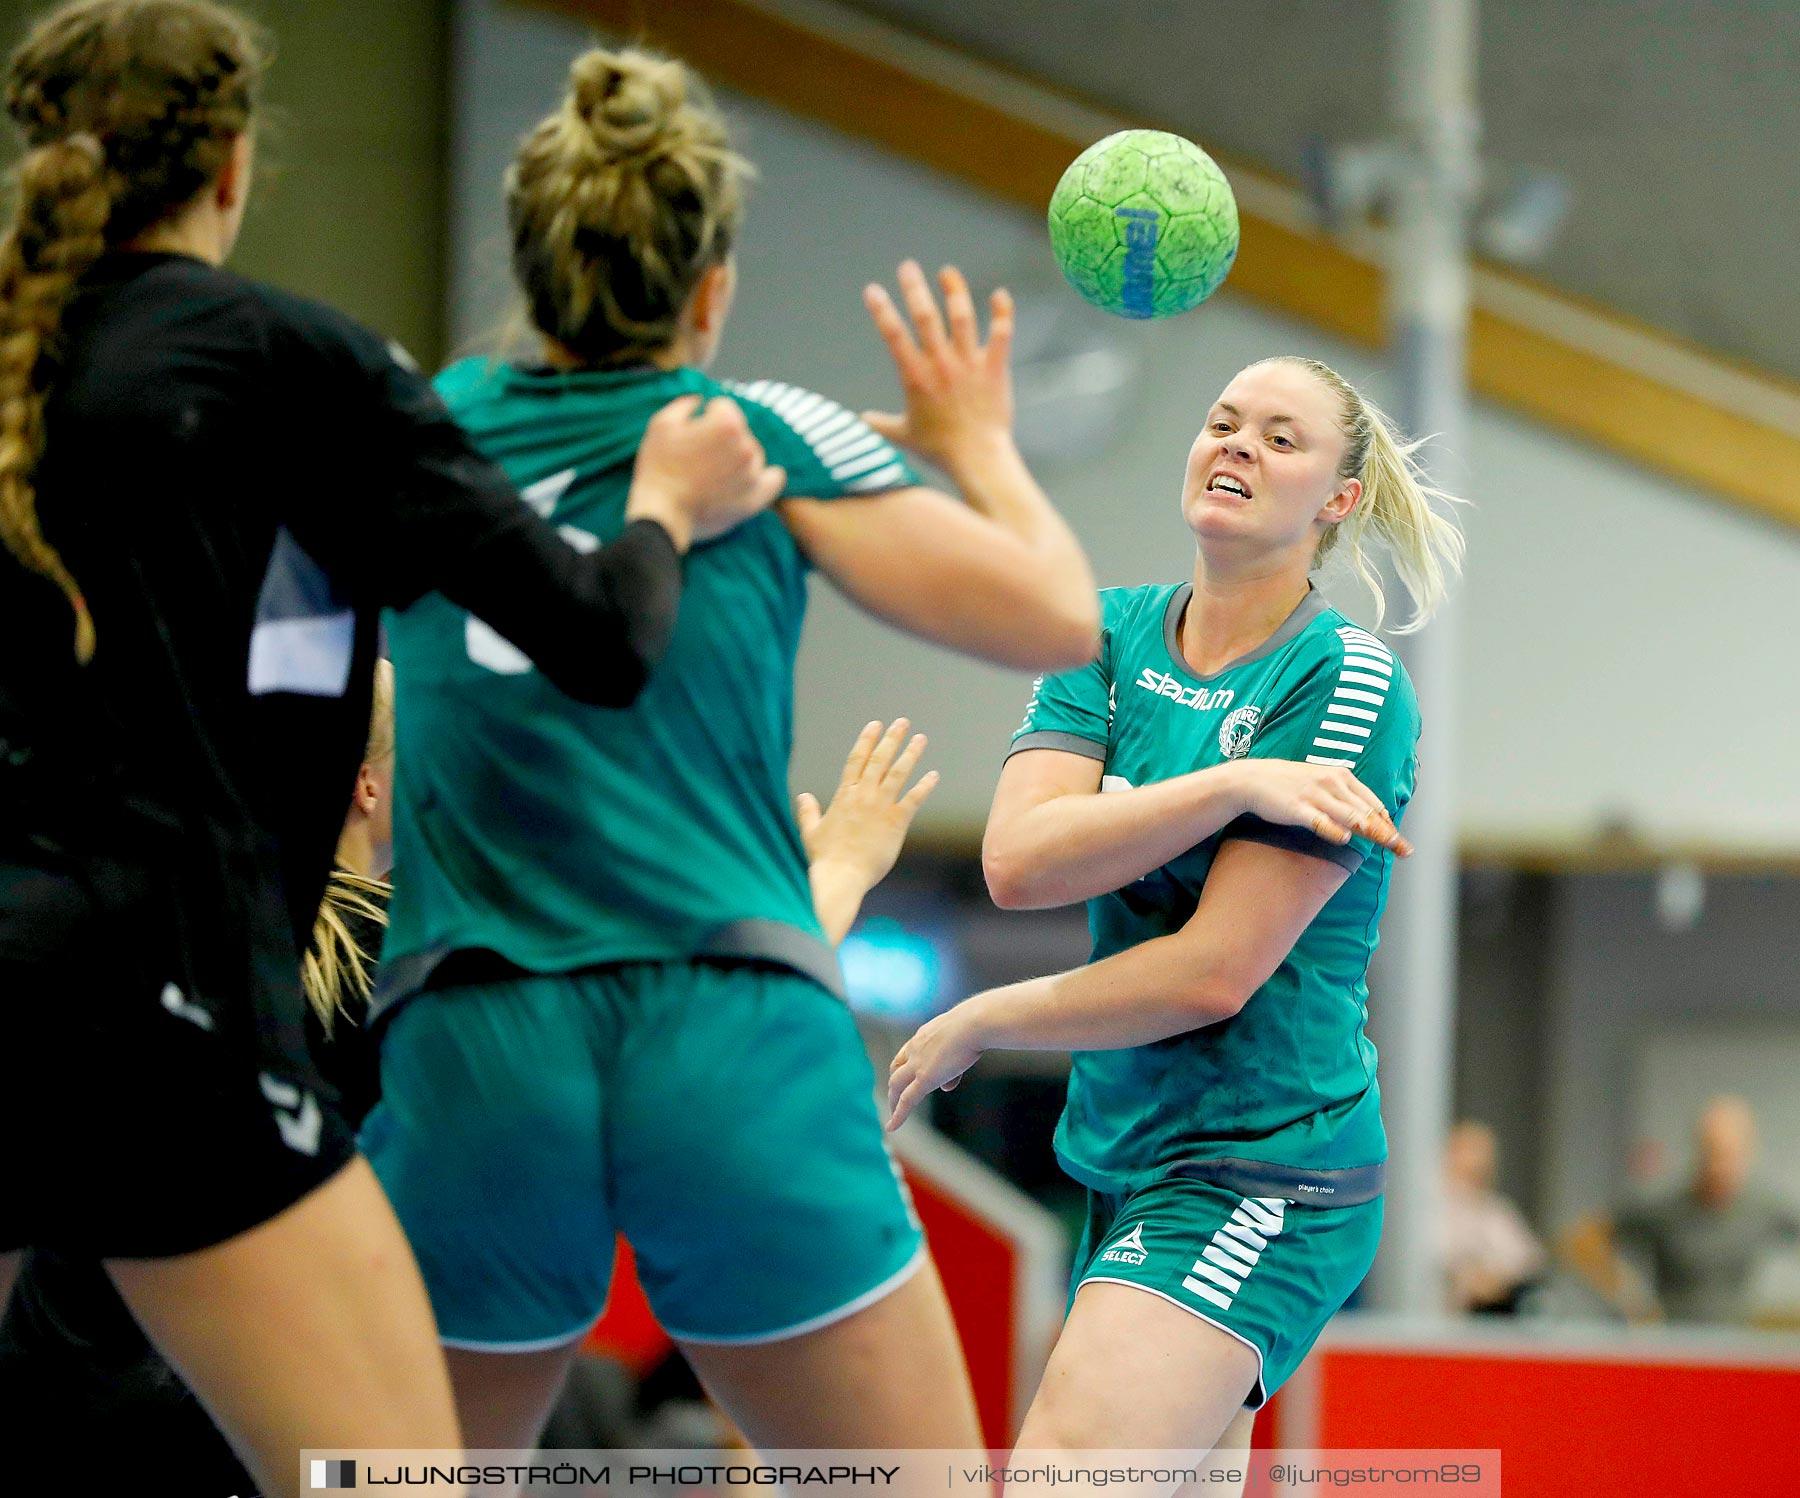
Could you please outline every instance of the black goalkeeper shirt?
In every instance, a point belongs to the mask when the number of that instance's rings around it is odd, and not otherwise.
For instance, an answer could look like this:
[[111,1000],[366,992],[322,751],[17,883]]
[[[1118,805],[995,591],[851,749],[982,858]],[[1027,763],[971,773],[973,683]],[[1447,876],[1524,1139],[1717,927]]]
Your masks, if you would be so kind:
[[[46,450],[34,477],[42,526],[80,584],[96,622],[97,654],[85,668],[73,660],[72,614],[60,591],[0,550],[0,877],[0,960],[44,959],[21,872],[39,859],[67,868],[136,827],[135,847],[165,849],[135,864],[181,886],[170,923],[196,928],[174,939],[230,942],[229,930],[278,924],[297,961],[310,933],[366,739],[379,613],[438,589],[492,624],[572,697],[613,706],[631,701],[667,644],[680,591],[679,560],[665,531],[645,521],[591,556],[574,552],[480,456],[406,356],[337,312],[181,255],[118,253],[96,266],[67,315],[45,416]],[[221,970],[209,986],[226,991],[240,980]]]

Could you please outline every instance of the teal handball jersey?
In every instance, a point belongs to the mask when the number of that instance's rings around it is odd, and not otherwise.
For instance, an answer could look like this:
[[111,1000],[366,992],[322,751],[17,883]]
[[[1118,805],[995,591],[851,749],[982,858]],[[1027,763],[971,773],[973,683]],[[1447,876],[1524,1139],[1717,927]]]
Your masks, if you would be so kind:
[[[1247,838],[1329,859],[1350,871],[1273,975],[1229,1020],[1139,1047],[1077,1053],[1055,1147],[1065,1169],[1080,1182],[1108,1193],[1139,1189],[1181,1162],[1227,1157],[1324,1170],[1385,1160],[1374,1047],[1366,1037],[1367,975],[1394,855],[1361,839],[1343,848],[1305,831],[1243,818],[1131,885],[1087,902],[1095,962],[1181,928],[1191,919],[1218,848],[1229,838]],[[1289,759],[1349,767],[1399,819],[1413,792],[1419,720],[1411,682],[1386,646],[1311,594],[1264,645],[1209,677],[1196,676],[1179,649],[1179,627],[1192,585],[1104,590],[1102,651],[1094,664],[1038,681],[1012,752],[1046,747],[1091,757],[1103,764],[1102,794],[1154,783],[1241,757]]]
[[[519,651],[480,621],[434,593],[388,621],[396,681],[399,757],[395,810],[396,890],[384,957],[382,1008],[427,984],[435,965],[455,952],[483,952],[529,972],[566,972],[603,963],[721,957],[778,961],[837,987],[836,957],[824,944],[788,794],[793,670],[806,606],[806,561],[780,519],[768,512],[688,554],[678,619],[669,651],[635,704],[619,710],[582,706],[551,686]],[[900,454],[852,414],[819,395],[771,381],[726,386],[693,369],[567,372],[468,360],[443,372],[437,388],[476,443],[575,546],[591,549],[621,533],[634,456],[649,419],[670,400],[689,393],[735,397],[772,463],[787,468],[786,495],[824,499],[880,493],[918,482]]]

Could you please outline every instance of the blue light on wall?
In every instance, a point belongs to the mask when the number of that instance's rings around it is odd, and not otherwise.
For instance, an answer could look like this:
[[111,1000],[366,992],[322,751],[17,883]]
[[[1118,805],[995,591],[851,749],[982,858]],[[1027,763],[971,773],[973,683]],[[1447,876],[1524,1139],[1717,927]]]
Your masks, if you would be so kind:
[[959,962],[952,942],[946,935],[886,917],[863,920],[843,942],[839,953],[849,1001],[855,1012],[873,1018],[906,1023],[923,1022],[962,997]]

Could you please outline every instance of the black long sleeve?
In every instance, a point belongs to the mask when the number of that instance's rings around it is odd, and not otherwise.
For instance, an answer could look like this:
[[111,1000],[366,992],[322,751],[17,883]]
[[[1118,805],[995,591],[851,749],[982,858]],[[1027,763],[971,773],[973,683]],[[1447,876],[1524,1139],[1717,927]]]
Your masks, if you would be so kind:
[[[40,518],[92,605],[100,642],[91,666],[74,663],[70,612],[59,591],[0,551],[0,633],[19,647],[0,653],[0,736],[75,787],[103,785],[172,827],[209,827],[235,847],[277,860],[296,947],[306,942],[366,736],[379,613],[439,590],[514,641],[560,689],[589,704],[626,705],[638,694],[668,647],[681,592],[681,562],[666,532],[649,522],[590,552],[570,545],[473,446],[432,388],[400,353],[339,313],[178,255],[117,255],[97,266],[65,321],[65,346],[46,414],[47,450],[36,474]],[[31,832],[62,835],[73,808],[102,806],[93,791],[35,798],[19,816]],[[220,896],[211,884],[193,896],[197,909]]]
[[639,520],[598,551],[586,555],[574,550],[546,525],[509,527],[475,549],[457,577],[442,588],[451,600],[487,622],[528,656],[551,682],[574,699],[596,706],[623,707],[635,700],[666,653],[674,630],[682,586],[681,559],[667,531],[654,521]]

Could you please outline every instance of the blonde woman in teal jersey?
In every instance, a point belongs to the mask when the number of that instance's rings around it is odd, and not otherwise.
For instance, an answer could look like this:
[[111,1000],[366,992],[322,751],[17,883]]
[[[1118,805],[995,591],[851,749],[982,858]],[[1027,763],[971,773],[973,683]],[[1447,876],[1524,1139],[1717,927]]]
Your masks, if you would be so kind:
[[1089,1192],[1088,1230],[1077,1256],[1071,1311],[1021,1435],[1020,1449],[1248,1447],[1251,1420],[1367,1272],[1379,1237],[1385,1144],[1366,1018],[1366,975],[1395,853],[1407,851],[1396,825],[1413,791],[1419,720],[1410,682],[1386,644],[1321,601],[1308,577],[1325,552],[1342,547],[1382,601],[1362,540],[1371,532],[1385,541],[1423,622],[1461,559],[1461,535],[1439,514],[1382,414],[1325,365],[1281,357],[1242,370],[1214,405],[1187,459],[1181,510],[1198,543],[1191,583],[1107,590],[1098,659],[1039,681],[997,789],[983,850],[990,891],[1008,909],[1087,902],[1094,943],[1088,967],[979,994],[924,1026],[896,1056],[889,1082],[896,1127],[930,1090],[952,1085],[984,1049],[1063,1049],[1074,1053],[1068,1101],[1055,1138],[1059,1161]]
[[[470,1445],[507,1448],[532,1442],[579,1339],[606,1299],[615,1233],[631,1240],[650,1303],[713,1394],[760,1447],[972,1446],[979,1441],[972,1400],[942,1292],[883,1144],[871,1071],[839,989],[835,946],[869,874],[808,853],[787,794],[793,675],[809,568],[903,631],[997,663],[1062,670],[1090,658],[1098,631],[1098,603],[1084,554],[1022,464],[1011,437],[1010,301],[996,295],[985,342],[963,278],[944,273],[941,307],[916,265],[900,271],[906,315],[875,288],[868,305],[902,375],[905,415],[862,419],[817,395],[771,379],[725,386],[705,373],[731,308],[742,165],[684,67],[634,52],[591,51],[573,63],[567,99],[525,139],[507,182],[516,272],[544,347],[541,363],[465,362],[440,376],[439,390],[476,443],[576,545],[618,533],[632,457],[650,414],[677,396],[732,396],[787,483],[777,510],[689,553],[677,629],[657,677],[628,709],[589,709],[560,695],[507,640],[439,597],[392,617],[388,631],[400,686],[396,883],[383,980],[383,1097],[363,1141],[421,1260]],[[953,475],[961,501],[921,484],[903,446]]]

